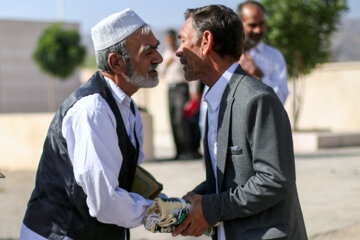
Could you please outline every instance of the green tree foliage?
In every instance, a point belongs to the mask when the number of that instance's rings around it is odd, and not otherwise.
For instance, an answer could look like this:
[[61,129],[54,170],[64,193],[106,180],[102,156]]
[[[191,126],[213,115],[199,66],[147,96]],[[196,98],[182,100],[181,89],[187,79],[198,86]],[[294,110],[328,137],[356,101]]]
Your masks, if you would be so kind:
[[292,95],[292,111],[293,129],[298,131],[298,120],[302,104],[302,92],[298,90],[300,81],[296,81],[299,77],[307,74],[316,67],[317,64],[325,62],[331,54],[330,41],[332,33],[336,30],[337,25],[343,12],[347,10],[347,0],[261,0],[267,11],[266,26],[267,32],[263,40],[270,45],[279,49],[283,54],[285,58],[290,79],[292,79],[292,85],[291,89]]
[[97,69],[96,57],[94,55],[90,55],[88,53],[82,65],[83,68]]
[[336,30],[337,24],[340,20],[341,14],[347,10],[347,0],[261,0],[267,11],[267,15],[266,24],[267,30],[264,41],[280,50],[283,54],[287,62],[288,72],[290,77],[296,78],[300,75],[305,75],[315,68],[316,64],[325,62],[328,58],[330,54],[330,38],[332,33]]
[[43,33],[39,39],[37,47],[33,54],[33,58],[39,66],[41,70],[51,75],[65,79],[71,75],[74,71],[84,60],[86,53],[85,47],[82,46],[80,42],[81,38],[77,30],[72,29],[68,30],[63,29],[59,24],[53,24],[48,27]]

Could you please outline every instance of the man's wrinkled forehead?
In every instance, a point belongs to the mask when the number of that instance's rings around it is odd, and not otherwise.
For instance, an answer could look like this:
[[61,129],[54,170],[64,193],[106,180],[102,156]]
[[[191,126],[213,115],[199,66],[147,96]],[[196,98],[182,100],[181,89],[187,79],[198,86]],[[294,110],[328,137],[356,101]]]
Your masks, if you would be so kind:
[[195,30],[193,26],[193,19],[191,18],[187,18],[182,28],[179,33],[178,38],[181,39],[186,39],[190,38],[195,35]]

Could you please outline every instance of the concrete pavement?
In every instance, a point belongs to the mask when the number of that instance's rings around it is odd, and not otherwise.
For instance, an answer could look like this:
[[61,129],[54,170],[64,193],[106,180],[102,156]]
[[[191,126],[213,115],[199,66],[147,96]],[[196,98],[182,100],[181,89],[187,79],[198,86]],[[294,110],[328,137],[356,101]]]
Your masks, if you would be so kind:
[[[309,238],[315,240],[349,240],[360,239],[360,206],[358,202],[360,198],[360,148],[344,148],[340,149],[322,150],[316,153],[308,154],[296,154],[296,160],[297,182],[298,190]],[[28,200],[34,185],[35,172],[29,171],[15,171],[11,172],[0,169],[6,175],[6,179],[0,179],[0,240],[13,240],[18,239],[20,226]],[[164,184],[164,192],[171,197],[180,197],[205,178],[204,166],[201,160],[178,161],[160,161],[145,162],[143,166],[156,176],[158,180]],[[133,240],[160,240],[171,239],[170,234],[155,234],[147,232],[141,226],[131,231]],[[177,237],[176,239],[185,239],[189,240],[194,238]],[[206,237],[196,238],[202,240],[211,239]]]

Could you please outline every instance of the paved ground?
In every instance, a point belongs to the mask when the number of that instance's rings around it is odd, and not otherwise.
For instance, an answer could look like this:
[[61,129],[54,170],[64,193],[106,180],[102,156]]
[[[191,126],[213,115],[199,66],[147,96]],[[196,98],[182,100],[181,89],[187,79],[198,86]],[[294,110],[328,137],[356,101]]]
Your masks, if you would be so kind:
[[[360,148],[348,148],[323,151],[313,154],[296,154],[296,160],[298,189],[307,228],[309,239],[318,240],[351,240],[360,239],[360,188]],[[20,225],[22,220],[26,205],[34,184],[35,172],[25,172],[17,171],[13,172],[2,171],[6,175],[6,179],[0,179],[0,240],[13,240],[18,239]],[[204,167],[202,161],[198,160],[192,161],[161,161],[147,162],[143,165],[158,178],[164,185],[164,189],[168,196],[182,196],[196,184],[204,179]],[[132,230],[132,240],[160,240],[171,239],[170,234],[153,234],[145,231],[142,226]],[[202,237],[198,240],[207,240],[210,238]],[[189,238],[177,237],[178,239],[195,239]]]

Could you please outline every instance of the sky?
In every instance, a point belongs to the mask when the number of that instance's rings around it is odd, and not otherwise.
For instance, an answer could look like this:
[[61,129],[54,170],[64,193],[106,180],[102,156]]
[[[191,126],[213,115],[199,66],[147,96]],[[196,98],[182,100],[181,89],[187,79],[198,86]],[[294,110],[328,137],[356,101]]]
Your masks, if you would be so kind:
[[[226,0],[222,1],[208,0],[116,0],[0,0],[0,19],[13,19],[39,21],[56,21],[63,16],[64,22],[79,23],[81,33],[85,35],[90,34],[91,27],[104,18],[111,14],[131,7],[142,19],[155,29],[162,30],[171,27],[180,28],[184,20],[183,14],[187,8],[194,8],[212,4],[222,4],[236,10],[237,6],[243,0]],[[346,18],[360,18],[360,0],[348,0],[349,11],[343,16]],[[63,5],[58,3],[63,2]],[[64,6],[63,8],[58,6]]]

